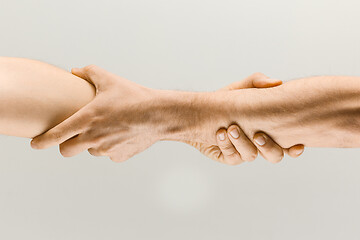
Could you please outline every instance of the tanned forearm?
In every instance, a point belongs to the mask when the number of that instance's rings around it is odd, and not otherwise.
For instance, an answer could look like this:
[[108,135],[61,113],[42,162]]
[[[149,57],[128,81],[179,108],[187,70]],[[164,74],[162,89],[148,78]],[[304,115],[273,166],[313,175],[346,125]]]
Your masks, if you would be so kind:
[[212,144],[216,144],[215,133],[221,126],[226,128],[232,123],[237,123],[250,138],[256,131],[262,131],[266,133],[284,148],[300,143],[308,147],[360,147],[360,77],[338,76],[321,76],[300,79],[288,82],[278,87],[263,89],[245,89],[223,92],[197,93],[181,92],[165,90],[159,90],[155,112],[161,112],[163,123],[159,133],[163,140],[188,140]]

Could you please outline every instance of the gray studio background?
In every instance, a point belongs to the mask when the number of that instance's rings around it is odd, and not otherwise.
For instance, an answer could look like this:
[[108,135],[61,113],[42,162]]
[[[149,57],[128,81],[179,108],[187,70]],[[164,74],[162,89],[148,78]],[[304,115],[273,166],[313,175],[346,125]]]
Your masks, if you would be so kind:
[[[255,162],[232,167],[220,164],[203,156],[195,149],[182,143],[160,142],[124,163],[117,164],[104,157],[96,158],[85,152],[71,158],[63,158],[56,147],[41,151],[30,149],[30,139],[0,136],[0,239],[34,239],[38,240],[109,239],[173,239],[205,239],[210,240],[231,239],[359,239],[360,202],[360,173],[359,149],[343,149],[307,148],[301,158],[293,159],[288,156],[276,166],[259,157]],[[283,0],[224,0],[220,1],[192,0],[173,1],[169,0],[71,1],[10,1],[0,0],[0,51],[2,56],[14,56],[38,59],[66,69],[95,64],[143,85],[154,88],[200,91],[211,91],[243,78],[257,71],[285,81],[313,75],[360,75],[360,1],[308,0],[289,1]]]

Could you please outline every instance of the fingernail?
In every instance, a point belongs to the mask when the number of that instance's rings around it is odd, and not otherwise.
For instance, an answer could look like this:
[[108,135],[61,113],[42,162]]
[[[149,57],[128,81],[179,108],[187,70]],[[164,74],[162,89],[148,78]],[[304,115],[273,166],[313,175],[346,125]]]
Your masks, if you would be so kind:
[[223,133],[221,133],[217,136],[220,138],[218,139],[222,141],[225,140],[225,134]]
[[296,155],[300,155],[304,150],[305,149],[296,149],[294,150]]
[[239,136],[239,132],[235,127],[234,129],[230,131],[230,135],[234,138],[237,139]]
[[254,138],[254,139],[257,144],[261,146],[265,144],[266,142],[265,138],[262,136],[260,135]]

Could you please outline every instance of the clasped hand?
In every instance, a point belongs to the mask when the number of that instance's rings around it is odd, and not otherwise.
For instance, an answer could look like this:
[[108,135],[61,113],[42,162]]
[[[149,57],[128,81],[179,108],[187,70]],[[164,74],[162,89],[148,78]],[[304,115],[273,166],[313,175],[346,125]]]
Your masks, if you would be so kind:
[[[95,156],[108,156],[113,162],[122,162],[143,151],[161,139],[161,126],[157,126],[158,119],[162,117],[151,111],[151,103],[157,96],[153,90],[106,71],[94,64],[80,69],[76,68],[72,69],[72,73],[94,85],[96,89],[96,95],[94,99],[74,114],[53,128],[33,139],[30,145],[35,149],[45,149],[59,144],[60,152],[64,157],[70,157],[76,155],[85,150]],[[300,144],[295,145],[289,148],[283,148],[273,141],[271,137],[262,132],[257,133],[250,139],[238,125],[230,125],[227,129],[221,128],[216,132],[217,145],[212,145],[189,140],[181,141],[196,148],[206,156],[216,161],[231,165],[235,165],[245,162],[253,161],[259,153],[267,160],[274,163],[281,161],[285,153],[293,157],[297,157],[303,152],[304,146]],[[281,80],[271,79],[260,73],[256,73],[241,81],[233,83],[217,91],[230,91],[238,89],[275,87],[282,84]]]

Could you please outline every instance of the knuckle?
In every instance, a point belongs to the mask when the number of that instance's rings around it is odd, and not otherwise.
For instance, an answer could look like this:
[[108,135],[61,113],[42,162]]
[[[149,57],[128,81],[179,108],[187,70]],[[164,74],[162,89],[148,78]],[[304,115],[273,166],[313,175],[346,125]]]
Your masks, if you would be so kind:
[[96,133],[96,129],[99,125],[99,124],[96,117],[91,117],[93,118],[90,118],[88,122],[88,126],[87,133],[90,135],[94,135],[95,131]]
[[93,123],[97,123],[97,121],[99,117],[98,117],[101,113],[97,107],[93,105],[91,107],[87,107],[86,111],[84,111],[82,115],[83,115],[83,118],[88,119],[88,123],[90,124]]
[[240,158],[240,155],[235,151],[233,151],[225,154],[226,158],[232,158],[232,159],[236,158]]
[[106,136],[102,134],[103,135],[92,135],[90,139],[89,137],[89,140],[88,140],[90,144],[98,145],[102,143],[106,140]]
[[222,152],[220,151],[216,153],[214,152],[213,154],[207,155],[211,157],[210,158],[218,162],[223,163],[224,161],[224,156]]
[[52,133],[51,131],[50,137],[55,140],[60,140],[61,138],[62,133],[58,131],[53,131]]
[[225,155],[230,155],[235,153],[235,150],[232,144],[230,143],[226,143],[220,146],[221,150],[225,152],[227,154]]
[[102,155],[110,155],[110,153],[112,153],[114,149],[114,146],[102,146],[98,148],[98,152]]

